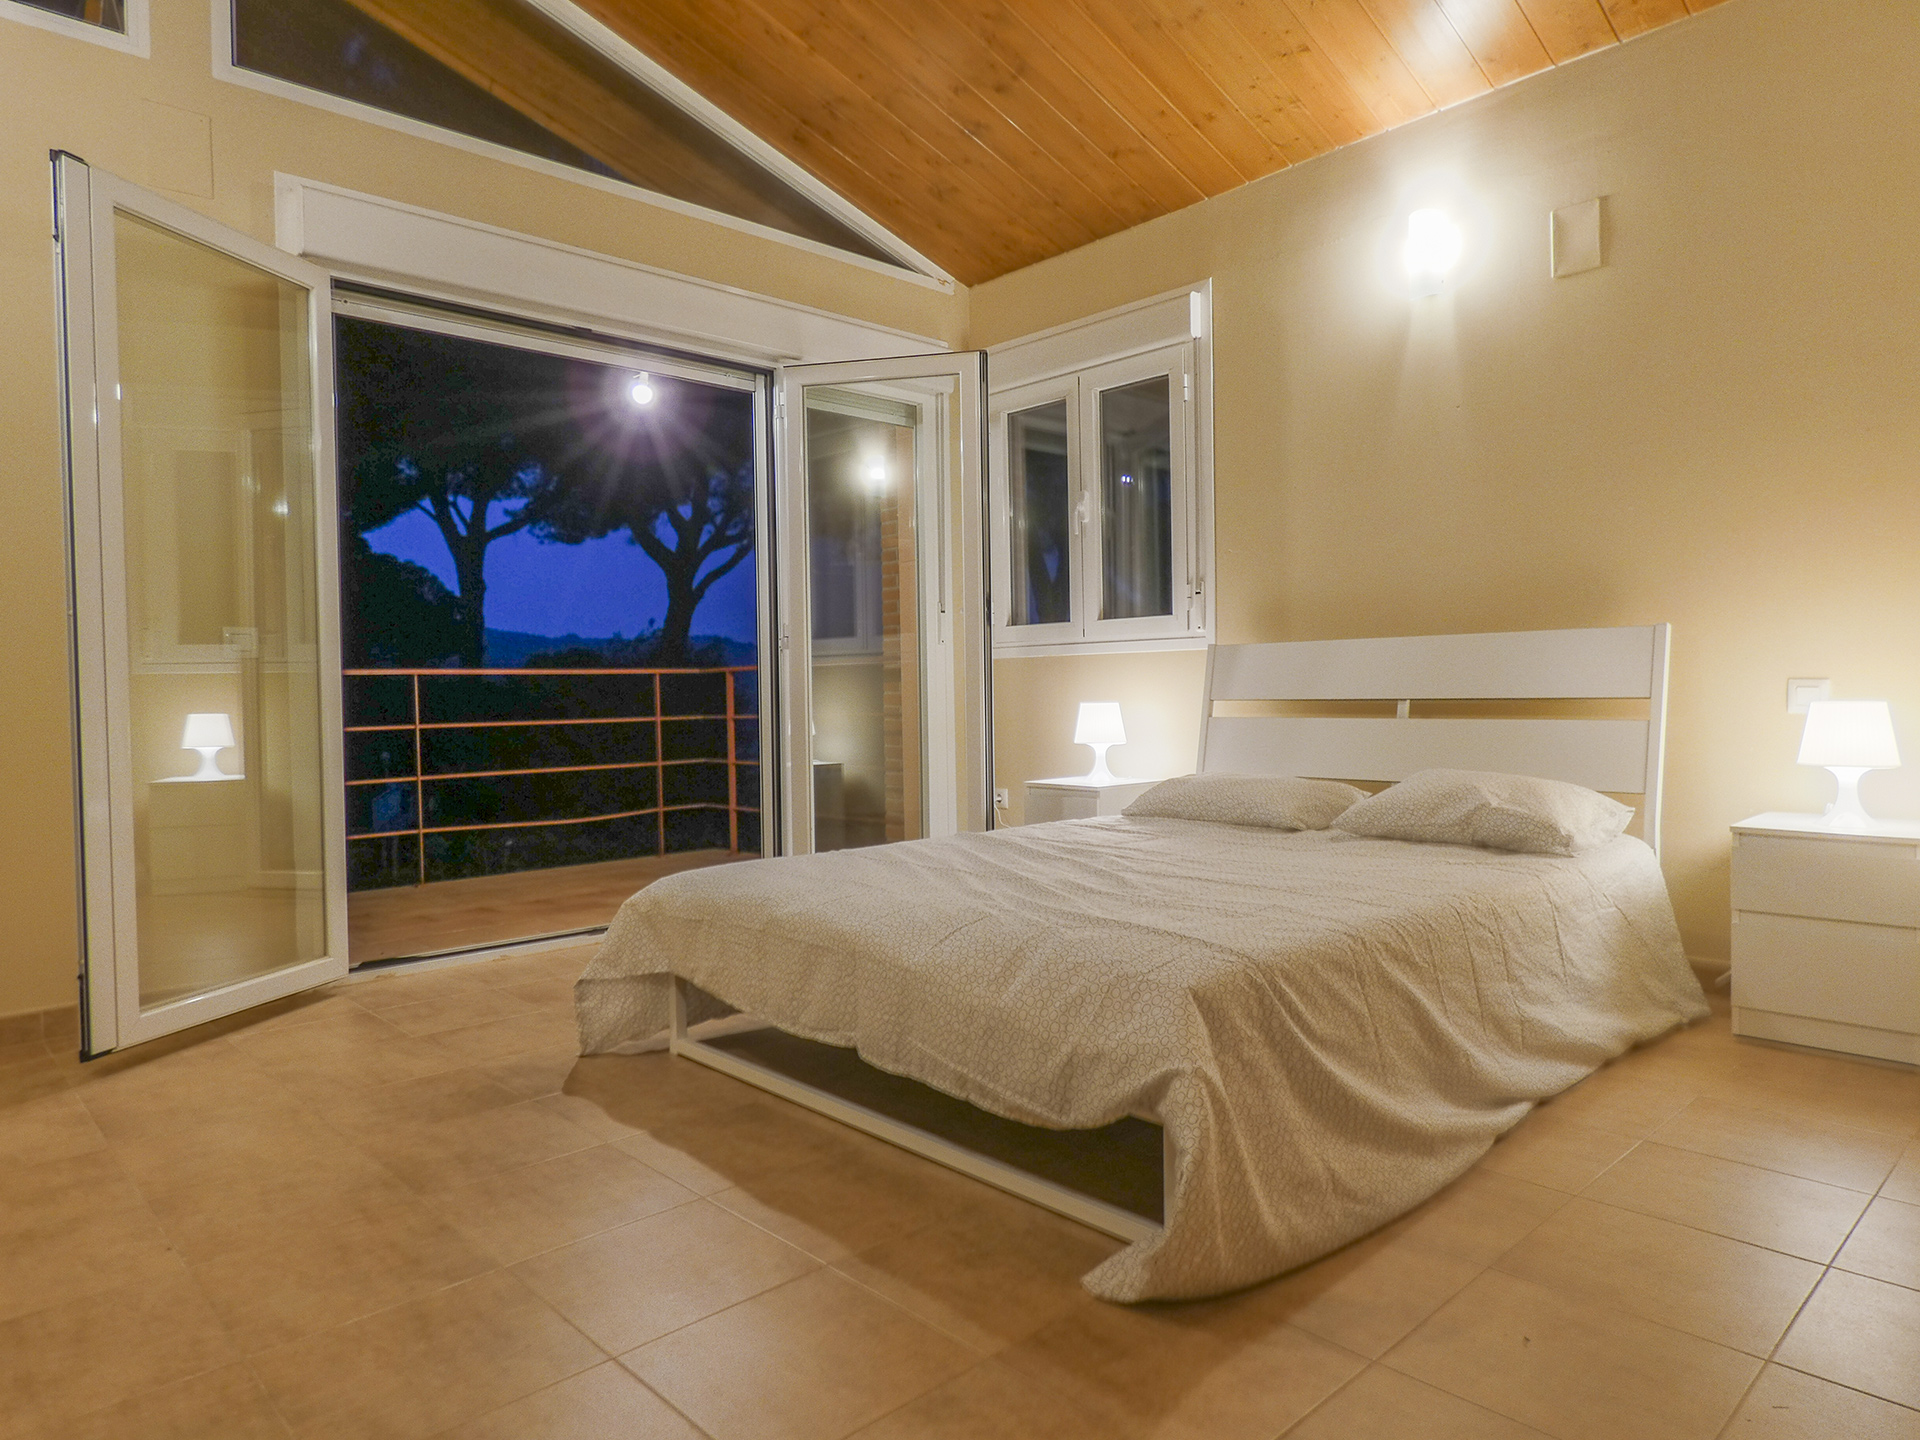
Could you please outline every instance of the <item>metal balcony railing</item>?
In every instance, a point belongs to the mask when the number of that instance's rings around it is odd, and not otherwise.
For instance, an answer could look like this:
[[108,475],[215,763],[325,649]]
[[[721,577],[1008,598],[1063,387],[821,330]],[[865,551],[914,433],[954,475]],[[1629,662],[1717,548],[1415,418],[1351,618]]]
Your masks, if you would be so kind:
[[[758,850],[759,805],[757,702],[743,703],[741,691],[758,681],[754,666],[514,669],[346,669],[348,843],[412,841],[416,884],[429,882],[431,837],[479,837],[495,832],[553,832],[557,827],[652,820],[652,851],[663,855],[673,848],[675,817],[724,813],[726,848]],[[576,861],[538,861],[460,869],[458,874],[489,873]],[[695,837],[711,844],[718,832],[703,820]],[[723,794],[715,771],[724,766]]]

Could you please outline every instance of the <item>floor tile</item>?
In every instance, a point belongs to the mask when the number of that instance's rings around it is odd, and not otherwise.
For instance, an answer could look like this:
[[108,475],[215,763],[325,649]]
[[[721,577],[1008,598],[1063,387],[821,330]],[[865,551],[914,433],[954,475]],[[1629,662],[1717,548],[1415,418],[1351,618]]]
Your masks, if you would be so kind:
[[83,1104],[70,1092],[66,1091],[0,1110],[0,1167],[27,1167],[104,1149],[106,1141]]
[[536,1257],[514,1267],[514,1274],[610,1354],[627,1351],[818,1268],[818,1262],[772,1235],[711,1204],[695,1201]]
[[344,1440],[403,1440],[430,1435],[536,1392],[604,1361],[602,1352],[506,1272],[496,1272],[260,1354],[251,1362],[274,1404],[298,1436]]
[[1732,1238],[1822,1263],[1831,1259],[1864,1209],[1869,1197],[1861,1192],[1653,1142],[1643,1143],[1583,1191],[1586,1198],[1693,1226]]
[[1551,1439],[1537,1430],[1380,1365],[1372,1365],[1286,1433],[1286,1440],[1541,1440]]
[[183,1379],[229,1365],[239,1358],[226,1332],[183,1268],[166,1278],[126,1285],[64,1302],[0,1324],[0,1436],[9,1437],[117,1404]]
[[998,1360],[988,1359],[855,1432],[851,1440],[1016,1440],[1110,1440],[1114,1432],[1032,1378]]
[[1014,1198],[998,1196],[977,1212],[888,1241],[839,1262],[835,1268],[981,1353],[991,1353],[1031,1333],[1080,1302],[1085,1294],[1078,1277],[1117,1252],[1121,1243]]
[[374,1014],[455,994],[479,992],[491,988],[487,961],[471,964],[442,966],[424,970],[400,971],[355,980],[342,988],[357,1006]]
[[1383,1230],[1384,1235],[1430,1251],[1481,1266],[1489,1264],[1569,1201],[1568,1193],[1492,1171],[1475,1168]]
[[700,1431],[618,1364],[608,1362],[483,1416],[442,1432],[438,1440],[703,1440]]
[[192,1263],[272,1242],[290,1229],[327,1226],[365,1217],[376,1217],[415,1201],[414,1194],[363,1153],[347,1147],[322,1164],[302,1162],[281,1173],[247,1177],[230,1185],[214,1181],[150,1197],[150,1206],[175,1247]]
[[1496,1142],[1478,1164],[1481,1169],[1568,1193],[1577,1193],[1631,1150],[1639,1138],[1538,1110]]
[[694,1194],[621,1151],[602,1145],[569,1153],[460,1184],[421,1192],[442,1217],[500,1264],[509,1264],[692,1200]]
[[[701,1193],[712,1193],[815,1162],[836,1160],[879,1143],[793,1105],[764,1096],[721,1110],[708,1110],[686,1119],[670,1119],[651,1126],[632,1124],[619,1113],[595,1106],[601,1113],[597,1124],[606,1134],[619,1132],[616,1141],[624,1150]],[[593,1102],[569,1094],[567,1113]]]
[[462,1117],[517,1103],[524,1098],[479,1067],[464,1067],[374,1088],[339,1091],[313,1105],[317,1113],[342,1134],[353,1140],[378,1135],[394,1122],[428,1123]]
[[480,1068],[493,1080],[523,1099],[561,1096],[568,1079],[579,1062],[576,1041],[564,1045],[525,1051],[500,1060],[484,1062]]
[[534,1013],[534,1007],[504,991],[491,988],[475,988],[445,994],[385,1009],[379,1012],[381,1019],[408,1035],[425,1036],[522,1016]]
[[717,1440],[836,1440],[970,1367],[980,1357],[844,1277],[824,1269],[808,1274],[665,1336],[621,1357],[622,1363]]
[[1903,1139],[1880,1131],[1853,1129],[1707,1096],[1693,1102],[1652,1136],[1659,1143],[1861,1191],[1874,1191],[1882,1184],[1906,1145]]
[[0,1164],[0,1238],[12,1233],[66,1224],[103,1214],[127,1210],[146,1211],[146,1202],[105,1148],[33,1164]]
[[1495,1271],[1478,1278],[1385,1357],[1387,1366],[1564,1440],[1713,1440],[1761,1365],[1752,1357],[1621,1312],[1609,1310]]
[[1920,1413],[1778,1365],[1768,1365],[1724,1433],[1724,1440],[1920,1440]]
[[1087,1299],[1066,1315],[1003,1353],[1004,1361],[1058,1394],[1112,1435],[1177,1440],[1268,1440],[1302,1417],[1365,1367],[1365,1359],[1276,1319],[1271,1306],[1251,1295],[1198,1304],[1121,1307]]
[[331,1226],[287,1226],[271,1241],[194,1264],[192,1269],[208,1299],[244,1352],[262,1351],[455,1285],[494,1268],[494,1262],[416,1201]]
[[1920,1206],[1882,1197],[1873,1201],[1834,1262],[1839,1268],[1920,1290]]
[[1818,1264],[1635,1212],[1576,1198],[1498,1261],[1496,1269],[1570,1296],[1580,1297],[1764,1358],[1778,1341],[1823,1272]]
[[457,1067],[465,1061],[430,1039],[407,1035],[377,1016],[359,1009],[307,1025],[255,1034],[235,1034],[230,1041],[246,1059],[273,1074],[298,1073],[305,1079],[362,1087],[388,1084]]
[[1920,1410],[1920,1291],[1839,1270],[1830,1270],[1803,1309],[1774,1358],[1779,1363]]
[[62,1301],[142,1281],[164,1281],[184,1274],[182,1262],[146,1206],[121,1204],[114,1208],[88,1210],[44,1220],[35,1226],[0,1233],[0,1320],[28,1314],[58,1305]]
[[34,1440],[286,1440],[290,1433],[275,1412],[258,1382],[244,1365],[229,1365],[146,1393],[75,1419],[65,1419],[30,1433]]
[[826,1262],[841,1261],[885,1242],[924,1229],[965,1204],[978,1184],[921,1158],[874,1141],[869,1148],[766,1175],[709,1196],[713,1203],[731,1210]]
[[1290,1324],[1371,1359],[1379,1357],[1480,1273],[1483,1265],[1445,1255],[1387,1236],[1376,1236],[1356,1243],[1261,1288],[1278,1307],[1276,1313]]
[[433,1038],[436,1044],[463,1063],[483,1063],[500,1060],[533,1050],[548,1050],[562,1044],[577,1044],[577,1029],[573,1015],[531,1011],[519,1015],[437,1032]]
[[1540,1106],[1535,1114],[1554,1115],[1634,1139],[1643,1139],[1683,1109],[1696,1096],[1693,1087],[1639,1077],[1608,1066]]
[[1920,1141],[1908,1146],[1901,1159],[1882,1187],[1881,1194],[1886,1197],[1901,1200],[1908,1203],[1920,1204]]
[[439,1189],[595,1146],[595,1137],[531,1102],[519,1102],[433,1122],[394,1121],[379,1127],[358,1126],[351,1132],[361,1148],[404,1182],[423,1190]]

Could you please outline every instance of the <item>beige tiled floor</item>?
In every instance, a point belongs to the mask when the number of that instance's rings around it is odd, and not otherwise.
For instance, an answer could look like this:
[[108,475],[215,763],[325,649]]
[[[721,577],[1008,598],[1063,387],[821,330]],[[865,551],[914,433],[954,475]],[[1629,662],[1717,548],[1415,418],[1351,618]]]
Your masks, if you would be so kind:
[[1394,1225],[1290,1277],[1206,1303],[1115,1308],[1088,1299],[1076,1282],[1115,1242],[682,1061],[574,1056],[567,986],[584,958],[574,950],[352,983],[89,1066],[30,1026],[0,1034],[0,1440],[52,1437],[639,1440],[1076,1440],[1189,1437],[1199,1440],[1714,1440],[1920,1440],[1920,1073],[1732,1039],[1723,1015],[1625,1058],[1534,1114],[1455,1185]]

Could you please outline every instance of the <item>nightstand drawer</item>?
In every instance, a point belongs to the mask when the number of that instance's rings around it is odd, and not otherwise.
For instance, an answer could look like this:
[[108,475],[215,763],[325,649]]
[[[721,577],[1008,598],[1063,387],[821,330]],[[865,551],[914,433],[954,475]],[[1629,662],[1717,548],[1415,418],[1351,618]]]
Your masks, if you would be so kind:
[[1732,908],[1736,911],[1761,911],[1779,915],[1859,921],[1877,925],[1920,926],[1920,846],[1822,836],[1818,839],[1742,834],[1733,853],[1731,868]]
[[1734,1006],[1848,1023],[1885,1030],[1920,1031],[1920,930],[1748,912],[1736,913],[1732,930]]

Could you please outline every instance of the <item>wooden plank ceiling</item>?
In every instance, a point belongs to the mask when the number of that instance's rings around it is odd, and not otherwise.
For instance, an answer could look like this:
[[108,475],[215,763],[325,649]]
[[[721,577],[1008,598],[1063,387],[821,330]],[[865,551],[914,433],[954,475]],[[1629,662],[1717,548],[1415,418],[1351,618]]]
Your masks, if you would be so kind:
[[[581,7],[964,283],[978,283],[1157,217],[1364,137],[1644,33],[1721,0],[576,0]],[[374,12],[419,7],[423,0],[353,0]],[[517,83],[494,70],[491,88],[512,103]]]

